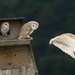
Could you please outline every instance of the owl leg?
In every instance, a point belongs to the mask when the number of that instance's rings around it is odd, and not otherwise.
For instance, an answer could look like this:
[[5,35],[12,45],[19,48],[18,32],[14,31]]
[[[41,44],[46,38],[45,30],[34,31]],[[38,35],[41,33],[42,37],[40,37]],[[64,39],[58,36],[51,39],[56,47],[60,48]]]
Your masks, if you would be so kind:
[[2,33],[2,36],[7,36],[7,33]]
[[6,32],[4,35],[7,36],[8,36]]

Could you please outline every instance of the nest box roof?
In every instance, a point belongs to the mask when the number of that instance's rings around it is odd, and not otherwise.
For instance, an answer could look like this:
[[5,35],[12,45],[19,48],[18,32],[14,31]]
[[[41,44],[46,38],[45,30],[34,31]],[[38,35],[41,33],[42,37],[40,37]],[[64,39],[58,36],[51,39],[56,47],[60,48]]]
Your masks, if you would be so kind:
[[26,18],[24,17],[15,17],[11,18],[0,18],[0,21],[4,21],[11,20],[24,20]]

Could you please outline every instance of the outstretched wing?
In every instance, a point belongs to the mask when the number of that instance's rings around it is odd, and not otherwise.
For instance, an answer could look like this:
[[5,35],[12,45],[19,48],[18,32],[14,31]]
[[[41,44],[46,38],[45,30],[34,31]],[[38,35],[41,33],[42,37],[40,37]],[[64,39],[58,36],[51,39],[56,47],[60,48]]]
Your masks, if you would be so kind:
[[[50,44],[51,42],[53,44],[64,52],[66,53],[75,59],[75,38],[70,36],[67,35],[69,34],[64,34],[59,36],[58,36],[50,40]],[[74,36],[74,35],[73,34],[73,36]]]

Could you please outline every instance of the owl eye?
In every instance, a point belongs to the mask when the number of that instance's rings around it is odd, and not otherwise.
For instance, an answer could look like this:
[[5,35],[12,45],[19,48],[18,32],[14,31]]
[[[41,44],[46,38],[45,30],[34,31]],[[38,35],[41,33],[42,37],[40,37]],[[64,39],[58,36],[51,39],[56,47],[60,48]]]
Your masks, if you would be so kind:
[[8,25],[10,24],[6,23],[3,25],[10,26]]
[[5,25],[7,25],[6,23]]
[[32,24],[31,26],[33,30],[36,30],[37,29],[37,25],[36,24]]
[[37,24],[36,27],[38,27]]
[[35,25],[36,24],[33,24],[33,28]]

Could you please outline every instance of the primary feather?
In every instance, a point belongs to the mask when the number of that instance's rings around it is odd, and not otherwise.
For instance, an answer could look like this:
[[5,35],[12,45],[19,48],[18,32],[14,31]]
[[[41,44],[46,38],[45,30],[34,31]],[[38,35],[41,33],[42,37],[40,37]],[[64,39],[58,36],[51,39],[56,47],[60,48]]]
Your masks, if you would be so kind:
[[66,53],[75,59],[75,35],[74,35],[71,33],[67,33],[60,35],[54,38],[49,41],[49,44],[53,44],[64,52]]

